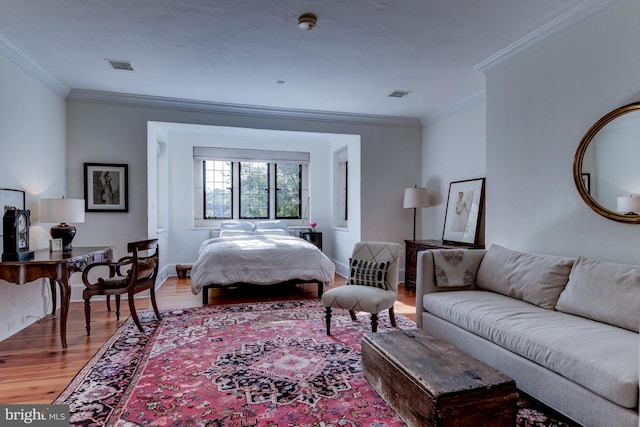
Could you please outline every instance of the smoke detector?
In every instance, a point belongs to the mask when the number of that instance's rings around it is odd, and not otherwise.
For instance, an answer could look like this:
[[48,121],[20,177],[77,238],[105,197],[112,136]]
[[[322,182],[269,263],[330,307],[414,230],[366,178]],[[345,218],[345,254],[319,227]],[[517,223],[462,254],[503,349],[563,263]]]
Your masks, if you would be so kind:
[[311,13],[303,13],[298,19],[298,27],[302,30],[309,31],[314,29],[317,23],[317,17],[315,14]]

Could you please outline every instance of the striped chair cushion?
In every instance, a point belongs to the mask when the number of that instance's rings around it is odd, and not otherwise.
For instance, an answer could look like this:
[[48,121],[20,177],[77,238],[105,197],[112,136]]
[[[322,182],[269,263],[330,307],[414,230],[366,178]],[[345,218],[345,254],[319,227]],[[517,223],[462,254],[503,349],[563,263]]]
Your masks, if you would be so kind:
[[387,288],[385,284],[387,270],[390,264],[390,261],[382,262],[378,262],[367,260],[349,258],[350,272],[350,278],[347,285],[371,286],[386,290]]

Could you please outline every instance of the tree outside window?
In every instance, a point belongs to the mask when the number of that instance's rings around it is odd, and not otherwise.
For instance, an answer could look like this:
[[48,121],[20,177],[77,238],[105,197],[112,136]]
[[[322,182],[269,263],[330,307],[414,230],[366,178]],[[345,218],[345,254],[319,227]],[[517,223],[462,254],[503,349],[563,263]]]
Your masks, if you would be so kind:
[[203,183],[203,203],[202,210],[204,219],[265,219],[269,218],[284,219],[295,219],[302,218],[303,175],[307,172],[301,163],[271,163],[267,161],[238,161],[208,159],[200,161]]
[[225,219],[232,218],[232,162],[224,161],[207,160],[203,162],[204,174],[204,218],[211,219]]
[[268,163],[258,162],[240,162],[240,218],[246,219],[269,218],[269,172]]
[[276,172],[276,212],[275,214],[276,218],[301,218],[302,166],[298,164],[275,164]]

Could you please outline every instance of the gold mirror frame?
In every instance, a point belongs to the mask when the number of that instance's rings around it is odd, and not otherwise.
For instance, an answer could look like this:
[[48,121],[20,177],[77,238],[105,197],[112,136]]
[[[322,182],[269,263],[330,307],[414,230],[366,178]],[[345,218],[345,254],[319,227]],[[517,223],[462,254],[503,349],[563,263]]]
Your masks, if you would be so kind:
[[620,222],[638,224],[640,223],[640,215],[626,214],[622,214],[608,209],[599,204],[589,193],[585,187],[582,177],[582,165],[584,156],[587,149],[592,140],[601,129],[613,120],[631,112],[640,110],[640,103],[634,103],[616,109],[607,114],[597,121],[587,132],[583,137],[579,145],[574,158],[573,171],[574,179],[578,192],[587,205],[597,213],[609,219]]

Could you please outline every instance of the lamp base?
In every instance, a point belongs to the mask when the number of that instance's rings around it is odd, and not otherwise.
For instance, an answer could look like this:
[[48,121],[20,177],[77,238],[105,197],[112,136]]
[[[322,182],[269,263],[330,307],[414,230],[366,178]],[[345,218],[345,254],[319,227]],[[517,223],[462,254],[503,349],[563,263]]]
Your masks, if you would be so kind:
[[73,249],[71,243],[76,234],[76,230],[75,226],[69,224],[63,223],[59,224],[51,227],[50,232],[51,237],[55,239],[61,239],[63,244],[63,251],[69,251]]

